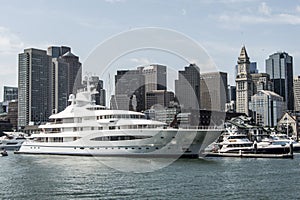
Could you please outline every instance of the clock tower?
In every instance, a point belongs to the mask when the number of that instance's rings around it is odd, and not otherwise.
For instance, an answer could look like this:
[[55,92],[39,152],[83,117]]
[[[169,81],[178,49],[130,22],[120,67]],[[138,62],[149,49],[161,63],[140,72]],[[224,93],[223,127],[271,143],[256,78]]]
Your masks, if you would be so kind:
[[253,94],[252,79],[250,73],[250,63],[245,46],[243,46],[241,50],[240,55],[237,62],[238,66],[236,81],[236,111],[240,113],[245,113],[248,117],[249,115],[249,101],[250,101]]

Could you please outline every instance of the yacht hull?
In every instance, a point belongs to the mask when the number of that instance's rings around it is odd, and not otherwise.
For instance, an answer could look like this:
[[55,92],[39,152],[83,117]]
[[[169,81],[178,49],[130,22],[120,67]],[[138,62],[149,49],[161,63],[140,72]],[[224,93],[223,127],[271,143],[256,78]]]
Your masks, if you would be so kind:
[[[83,156],[115,156],[138,157],[194,157],[198,158],[200,152],[204,150],[211,143],[220,136],[221,130],[183,129],[174,129],[148,130],[134,130],[130,131],[130,135],[137,135],[152,136],[146,139],[142,139],[118,141],[94,141],[93,138],[101,137],[104,135],[120,135],[120,130],[116,131],[103,131],[95,133],[91,133],[75,141],[67,142],[59,142],[53,143],[32,141],[28,140],[23,143],[19,151],[14,152],[20,154],[43,154],[60,155]],[[127,133],[121,132],[125,135]]]

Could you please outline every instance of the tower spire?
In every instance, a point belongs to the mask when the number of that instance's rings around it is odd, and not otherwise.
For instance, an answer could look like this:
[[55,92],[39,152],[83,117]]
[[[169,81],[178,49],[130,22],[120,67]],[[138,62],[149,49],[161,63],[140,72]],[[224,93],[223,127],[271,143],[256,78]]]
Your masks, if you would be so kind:
[[238,58],[238,63],[250,63],[249,59],[250,61],[250,59],[247,53],[245,45],[243,45],[241,50],[240,55]]

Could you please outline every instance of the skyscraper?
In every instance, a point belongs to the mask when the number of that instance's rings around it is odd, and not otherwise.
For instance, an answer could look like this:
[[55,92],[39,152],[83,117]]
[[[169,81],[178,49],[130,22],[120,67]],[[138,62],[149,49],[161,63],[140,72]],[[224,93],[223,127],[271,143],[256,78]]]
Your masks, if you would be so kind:
[[63,110],[67,106],[67,102],[69,94],[74,93],[81,85],[81,64],[78,57],[71,53],[71,48],[62,46],[62,47],[48,47],[48,53],[44,50],[34,49],[32,48],[23,50],[25,52],[19,54],[18,88],[19,92],[18,99],[18,126],[22,127],[26,125],[30,122],[39,123],[47,121],[49,116],[54,112],[58,112]]
[[295,106],[294,110],[299,112],[300,110],[300,76],[296,77],[298,78],[294,78],[294,86],[293,84],[294,88],[294,108]]
[[227,89],[227,73],[223,72],[212,72],[208,73],[202,73],[200,76],[200,89],[201,105],[201,109],[220,111],[225,111],[225,105],[227,101],[228,92]]
[[184,71],[179,71],[178,74],[178,80],[175,80],[175,91],[176,97],[182,109],[196,109],[196,110],[200,109],[200,71],[199,67],[194,64],[190,64],[190,65],[185,67]]
[[31,49],[25,49],[24,52],[19,54],[18,84],[18,125],[19,127],[27,125],[30,121],[37,122],[42,122],[47,121],[51,113],[51,92],[50,88],[51,70],[51,58],[46,51],[37,49],[29,48]]
[[52,69],[51,67],[52,74],[51,81],[50,86],[51,84],[52,106],[52,112],[59,112],[63,110],[68,104],[67,100],[70,94],[76,94],[77,90],[81,87],[82,73],[81,63],[79,61],[79,57],[74,55],[71,51],[70,47],[63,46],[59,47],[55,46],[50,46],[52,47],[48,47],[48,54],[52,59]]
[[273,91],[283,97],[285,102],[286,102],[286,107],[289,111],[294,109],[294,97],[292,87],[293,89],[293,57],[289,55],[285,52],[278,52],[271,55],[270,55],[268,59],[266,59],[266,73],[268,73],[272,82],[273,86]]
[[241,50],[240,55],[237,62],[238,66],[238,70],[236,80],[236,111],[242,113],[244,113],[249,116],[249,102],[253,93],[251,76],[250,73],[250,62],[245,46],[243,46]]

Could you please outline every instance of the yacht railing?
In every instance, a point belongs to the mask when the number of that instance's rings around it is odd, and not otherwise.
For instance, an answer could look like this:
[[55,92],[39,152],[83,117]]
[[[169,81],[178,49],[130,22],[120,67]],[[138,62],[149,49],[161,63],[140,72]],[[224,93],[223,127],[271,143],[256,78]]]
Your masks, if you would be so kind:
[[219,131],[225,130],[223,126],[191,126],[185,125],[181,125],[177,128],[182,129],[193,129],[208,130],[221,130]]

